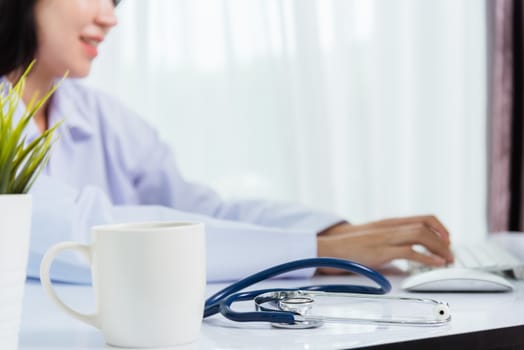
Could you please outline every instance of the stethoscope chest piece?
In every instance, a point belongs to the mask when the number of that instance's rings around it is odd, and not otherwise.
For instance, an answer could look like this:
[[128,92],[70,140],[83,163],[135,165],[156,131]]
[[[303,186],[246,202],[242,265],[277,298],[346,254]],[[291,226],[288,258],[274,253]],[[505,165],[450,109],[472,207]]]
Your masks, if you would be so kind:
[[304,295],[298,291],[291,293],[286,293],[282,298],[278,300],[278,307],[283,311],[287,311],[292,312],[296,314],[302,315],[306,315],[312,308],[314,301],[312,297]]
[[278,308],[283,311],[292,312],[296,315],[295,322],[291,324],[283,323],[271,323],[272,326],[276,328],[291,329],[307,329],[320,327],[325,323],[321,320],[311,320],[301,319],[301,316],[306,316],[311,310],[315,301],[312,297],[304,295],[300,290],[295,292],[286,292],[277,300]]

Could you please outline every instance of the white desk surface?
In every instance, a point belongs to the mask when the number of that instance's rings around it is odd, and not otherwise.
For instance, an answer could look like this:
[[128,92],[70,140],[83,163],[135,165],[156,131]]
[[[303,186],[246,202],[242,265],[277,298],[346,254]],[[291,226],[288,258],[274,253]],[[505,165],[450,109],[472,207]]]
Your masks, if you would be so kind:
[[[524,325],[524,281],[516,282],[517,289],[512,293],[450,294],[418,294],[401,292],[398,288],[401,276],[388,276],[395,287],[391,294],[398,295],[420,296],[424,298],[433,298],[449,302],[453,320],[445,326],[434,327],[382,326],[349,324],[339,325],[327,324],[318,329],[298,330],[275,329],[265,324],[245,324],[235,323],[224,319],[220,316],[214,316],[204,321],[200,337],[197,342],[176,349],[333,349],[354,348],[372,345],[443,336],[515,326]],[[58,309],[45,295],[39,283],[29,281],[26,285],[22,322],[19,345],[21,349],[98,349],[111,348],[105,344],[102,334],[98,330],[70,317]],[[69,304],[83,312],[94,311],[93,293],[90,287],[65,285],[56,285],[56,291]],[[313,284],[357,282],[359,278],[354,276],[344,277],[318,277],[311,281],[306,280],[290,281],[272,281],[256,285],[261,288],[278,286],[287,287]],[[208,286],[208,295],[225,285],[212,284]]]

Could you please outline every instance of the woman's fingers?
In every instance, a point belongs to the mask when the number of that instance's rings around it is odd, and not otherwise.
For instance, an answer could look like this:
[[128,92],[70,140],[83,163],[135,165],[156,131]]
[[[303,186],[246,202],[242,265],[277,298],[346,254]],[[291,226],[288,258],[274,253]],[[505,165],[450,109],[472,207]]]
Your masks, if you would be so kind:
[[415,251],[412,247],[408,246],[401,246],[397,247],[390,247],[388,252],[392,259],[406,259],[418,262],[425,265],[434,266],[442,266],[446,264],[446,260],[439,256],[426,254]]
[[[454,260],[449,245],[449,233],[435,216],[417,216],[415,217],[389,219],[358,225],[343,223],[330,228],[318,236],[318,256],[326,256],[339,257],[353,260],[372,267],[378,267],[395,259],[406,259],[432,266],[441,266]],[[418,244],[426,249],[428,253],[418,252],[413,249]],[[333,273],[331,269],[321,269],[318,271]]]
[[450,240],[449,233],[447,229],[435,216],[431,215],[426,215],[424,216],[417,216],[401,218],[396,218],[386,219],[374,222],[369,224],[384,227],[388,227],[392,228],[398,226],[402,226],[408,224],[415,224],[420,223],[425,225],[432,231],[439,235],[443,240],[449,244]]
[[[353,239],[358,237],[362,240],[373,244],[379,250],[384,250],[391,246],[410,248],[415,245],[421,245],[431,253],[439,257],[445,261],[449,262],[453,262],[453,256],[450,249],[449,243],[444,240],[427,227],[426,223],[421,222],[405,224],[400,225],[373,227],[366,226],[366,229],[353,233]],[[390,259],[395,259],[387,257]]]
[[434,216],[425,216],[423,221],[429,228],[431,230],[439,235],[443,240],[449,244],[450,242],[449,232],[445,226]]
[[398,233],[389,236],[389,240],[390,244],[398,246],[406,246],[410,248],[414,245],[421,245],[430,252],[440,257],[445,261],[449,262],[453,262],[453,256],[451,252],[449,244],[440,237],[436,235],[423,223],[418,223],[414,224],[410,224],[397,227]]

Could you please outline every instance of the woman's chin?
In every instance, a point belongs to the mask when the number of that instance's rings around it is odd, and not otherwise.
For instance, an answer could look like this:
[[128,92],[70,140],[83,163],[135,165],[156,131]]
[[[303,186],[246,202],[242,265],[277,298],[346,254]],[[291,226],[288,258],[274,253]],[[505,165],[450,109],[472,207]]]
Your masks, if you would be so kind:
[[88,66],[90,67],[76,67],[72,68],[67,72],[67,76],[71,78],[84,78],[88,76],[91,70],[91,65]]
[[[83,78],[89,75],[92,67],[92,60],[84,59],[86,58],[82,57],[74,61],[70,60],[70,63],[65,65],[64,73],[67,72],[67,76],[71,78]],[[64,69],[62,68],[60,71]]]

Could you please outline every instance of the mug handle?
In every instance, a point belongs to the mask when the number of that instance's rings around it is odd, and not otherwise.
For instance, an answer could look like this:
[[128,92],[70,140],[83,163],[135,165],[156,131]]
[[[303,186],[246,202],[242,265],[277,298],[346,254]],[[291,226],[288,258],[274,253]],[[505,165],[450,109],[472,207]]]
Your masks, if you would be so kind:
[[98,314],[83,314],[73,309],[64,303],[57,295],[52,285],[50,278],[50,269],[52,262],[57,255],[63,251],[68,250],[75,250],[81,253],[91,265],[91,246],[73,242],[62,242],[51,247],[45,254],[40,265],[40,278],[42,286],[44,290],[54,303],[72,317],[100,329]]

